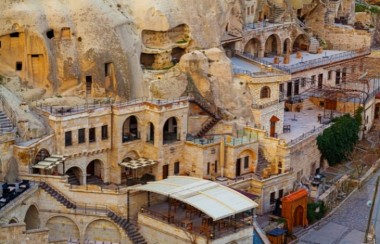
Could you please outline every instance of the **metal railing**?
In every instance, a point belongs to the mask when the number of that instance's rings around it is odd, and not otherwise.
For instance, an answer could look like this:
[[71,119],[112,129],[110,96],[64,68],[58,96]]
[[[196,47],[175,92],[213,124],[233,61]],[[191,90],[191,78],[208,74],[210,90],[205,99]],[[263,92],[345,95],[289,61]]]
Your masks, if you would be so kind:
[[324,57],[316,59],[304,61],[296,64],[291,65],[275,64],[271,62],[267,61],[262,58],[255,57],[255,56],[249,53],[243,53],[239,51],[234,51],[235,55],[239,55],[257,62],[273,67],[289,74],[318,67],[321,66],[331,64],[337,62],[362,56],[370,54],[370,49],[362,49],[355,51],[344,51],[346,52],[330,55],[325,55]]
[[195,235],[202,236],[208,239],[210,238],[214,239],[218,239],[227,235],[235,233],[243,229],[248,228],[252,228],[252,224],[250,222],[242,220],[229,218],[228,217],[218,221],[221,222],[225,222],[225,228],[214,228],[211,226],[209,226],[208,231],[201,231],[200,228],[194,228],[190,229],[183,226],[182,220],[179,220],[173,217],[171,220],[168,220],[168,213],[161,213],[148,208],[149,207],[142,207],[142,211],[141,209],[139,213],[155,219],[156,220],[162,222],[166,224],[172,225],[185,231]]
[[291,141],[285,144],[288,146],[292,146],[307,138],[311,137],[309,136],[320,134],[325,129],[331,126],[331,124],[326,124],[328,125],[323,125],[317,128],[314,128],[311,130],[294,139],[290,140]]
[[274,105],[276,105],[282,102],[278,100],[273,100],[275,101],[271,101],[263,104],[251,104],[251,108],[254,109],[261,109]]
[[170,99],[159,99],[147,98],[143,98],[135,99],[124,102],[119,101],[115,102],[110,100],[83,104],[84,105],[68,106],[50,106],[42,104],[36,104],[36,108],[41,111],[46,112],[52,115],[57,116],[67,116],[84,113],[92,111],[103,108],[118,108],[138,105],[142,104],[147,103],[153,104],[159,106],[164,106],[170,104],[174,104],[188,100],[188,97],[182,97]]

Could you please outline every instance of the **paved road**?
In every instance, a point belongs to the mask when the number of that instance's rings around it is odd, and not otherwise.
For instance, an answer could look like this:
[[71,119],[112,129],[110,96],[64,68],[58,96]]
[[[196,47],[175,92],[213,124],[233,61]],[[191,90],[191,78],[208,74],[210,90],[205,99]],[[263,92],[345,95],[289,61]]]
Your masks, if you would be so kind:
[[[304,244],[358,244],[363,243],[364,238],[364,234],[366,230],[370,209],[367,205],[367,202],[372,199],[375,187],[376,179],[380,175],[380,171],[377,171],[361,189],[356,191],[350,198],[346,200],[340,208],[326,221],[318,227],[315,227],[304,234],[300,239],[299,243]],[[378,194],[378,200],[380,200],[380,194]],[[374,210],[374,215],[376,212],[376,207]],[[380,218],[380,212],[377,217]]]

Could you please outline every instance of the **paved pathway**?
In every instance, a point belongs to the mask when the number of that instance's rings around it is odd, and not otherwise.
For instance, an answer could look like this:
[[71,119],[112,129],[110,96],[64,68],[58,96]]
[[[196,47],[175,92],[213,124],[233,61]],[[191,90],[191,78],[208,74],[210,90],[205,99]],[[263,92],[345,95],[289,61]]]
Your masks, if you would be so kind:
[[323,244],[358,244],[363,243],[364,238],[364,234],[366,230],[370,209],[367,205],[367,202],[372,199],[375,187],[376,179],[380,175],[380,171],[377,171],[365,184],[362,188],[358,190],[348,199],[344,202],[340,208],[323,223],[311,229],[303,235],[298,243],[305,244],[314,244],[318,243]]

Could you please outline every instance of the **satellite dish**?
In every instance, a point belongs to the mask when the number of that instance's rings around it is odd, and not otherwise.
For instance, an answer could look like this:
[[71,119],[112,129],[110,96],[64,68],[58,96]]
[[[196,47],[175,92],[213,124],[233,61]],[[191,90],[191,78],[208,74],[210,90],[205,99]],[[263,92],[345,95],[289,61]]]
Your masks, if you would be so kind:
[[367,201],[366,205],[369,207],[371,207],[373,203],[372,204],[372,200],[368,200],[370,201]]

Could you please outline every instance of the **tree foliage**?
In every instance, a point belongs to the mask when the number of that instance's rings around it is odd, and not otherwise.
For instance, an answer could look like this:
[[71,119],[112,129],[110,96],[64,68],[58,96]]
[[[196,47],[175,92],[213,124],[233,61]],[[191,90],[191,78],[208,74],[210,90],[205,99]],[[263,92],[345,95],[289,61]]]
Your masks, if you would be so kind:
[[323,134],[317,137],[317,144],[320,151],[323,157],[332,165],[342,162],[353,150],[355,145],[359,139],[358,134],[362,119],[361,112],[362,114],[362,110],[360,107],[356,112],[354,118],[347,114],[333,120],[334,124],[330,127],[324,130]]
[[326,208],[323,201],[317,201],[319,202],[308,203],[307,206],[307,218],[310,224],[316,221],[317,220],[321,219],[324,215],[326,211]]

